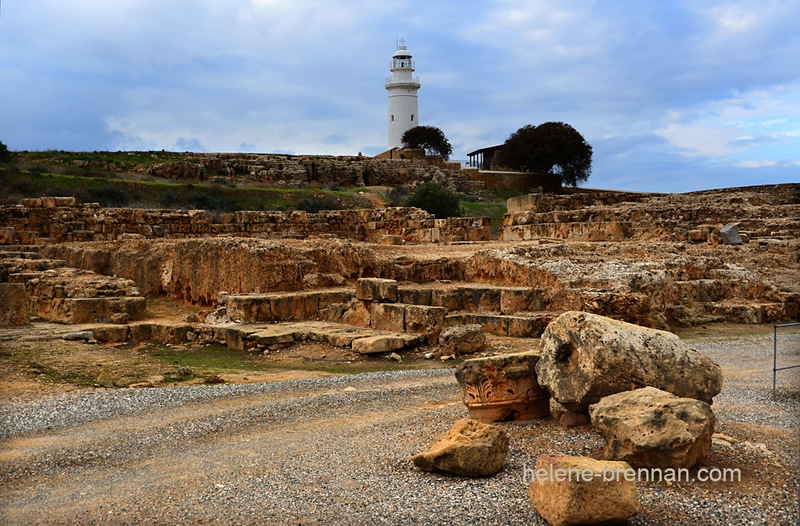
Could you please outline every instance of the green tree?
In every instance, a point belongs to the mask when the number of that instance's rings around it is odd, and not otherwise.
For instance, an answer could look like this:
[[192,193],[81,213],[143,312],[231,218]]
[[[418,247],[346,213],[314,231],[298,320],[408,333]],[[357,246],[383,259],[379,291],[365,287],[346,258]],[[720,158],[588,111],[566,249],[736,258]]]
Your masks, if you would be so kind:
[[447,161],[452,153],[452,147],[442,130],[437,127],[431,126],[416,126],[406,131],[402,138],[404,148],[415,149],[424,149],[427,155],[440,155]]
[[12,160],[12,153],[8,149],[7,145],[0,141],[0,163],[6,163]]
[[585,140],[581,134],[568,124],[561,122],[548,122],[537,126],[527,125],[519,129],[510,136],[496,155],[495,162],[499,165],[523,171],[554,175],[560,177],[562,184],[575,185],[586,181],[591,174],[592,148]]
[[441,219],[449,217],[459,217],[461,214],[459,198],[457,194],[445,188],[440,184],[432,182],[426,182],[419,186],[414,192],[406,201],[406,206],[420,208],[432,214],[437,218]]

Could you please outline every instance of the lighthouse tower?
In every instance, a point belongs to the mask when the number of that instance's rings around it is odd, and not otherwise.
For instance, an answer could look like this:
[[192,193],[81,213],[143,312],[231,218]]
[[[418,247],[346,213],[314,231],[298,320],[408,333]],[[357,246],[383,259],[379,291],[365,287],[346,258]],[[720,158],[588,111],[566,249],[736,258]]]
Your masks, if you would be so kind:
[[417,92],[420,87],[419,78],[412,75],[415,70],[411,55],[405,45],[405,40],[401,38],[398,42],[397,49],[393,56],[391,67],[392,76],[388,77],[385,87],[388,91],[388,148],[402,147],[402,137],[407,130],[419,125],[418,100]]

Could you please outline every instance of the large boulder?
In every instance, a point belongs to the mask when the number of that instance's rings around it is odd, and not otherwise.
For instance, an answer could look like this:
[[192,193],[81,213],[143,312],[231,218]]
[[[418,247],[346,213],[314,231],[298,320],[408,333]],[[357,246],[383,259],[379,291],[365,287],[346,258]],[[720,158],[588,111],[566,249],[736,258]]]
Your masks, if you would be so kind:
[[549,393],[538,384],[536,373],[536,365],[539,360],[539,354],[535,352],[523,352],[467,360],[457,366],[455,374],[463,402],[467,407],[472,418],[484,422],[511,420],[523,420],[546,417],[550,414]]
[[463,476],[475,477],[488,476],[499,472],[503,465],[508,451],[509,441],[507,434],[502,429],[467,418],[459,421],[439,440],[427,451],[416,455],[412,459],[416,466],[425,471],[443,471]]
[[486,337],[482,326],[478,324],[467,324],[465,325],[458,325],[446,329],[442,331],[439,337],[439,344],[441,349],[444,354],[450,355],[471,354],[483,351],[486,346]]
[[716,362],[685,345],[677,336],[671,333],[643,327],[584,312],[570,311],[561,315],[549,324],[542,337],[541,358],[536,368],[539,383],[548,389],[556,400],[571,411],[587,413],[590,405],[609,395],[648,386],[655,387],[682,397],[694,398],[710,404],[713,397],[720,392],[722,385],[722,370]]
[[704,402],[690,398],[682,398],[652,387],[647,387],[638,390],[618,393],[604,398],[590,407],[591,422],[607,443],[604,453],[605,458],[625,461],[635,467],[689,469],[707,457],[714,431],[715,417],[709,405]]
[[586,457],[544,454],[539,456],[533,471],[525,470],[525,480],[530,480],[529,495],[534,506],[541,516],[552,526],[565,526],[581,524],[607,524],[623,522],[637,514],[641,508],[631,466],[624,462],[600,461]]

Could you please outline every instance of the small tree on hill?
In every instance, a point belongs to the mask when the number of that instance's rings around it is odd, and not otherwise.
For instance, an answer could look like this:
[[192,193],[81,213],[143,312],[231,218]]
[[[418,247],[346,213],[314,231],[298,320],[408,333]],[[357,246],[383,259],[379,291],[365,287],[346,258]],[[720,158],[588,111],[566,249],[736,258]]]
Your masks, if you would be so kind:
[[406,131],[402,138],[404,148],[415,149],[424,149],[427,155],[440,155],[447,161],[452,153],[452,147],[445,135],[439,128],[432,126],[416,126]]
[[527,125],[519,129],[510,136],[496,155],[495,160],[497,164],[522,171],[553,175],[560,177],[562,184],[576,185],[587,180],[591,173],[592,155],[592,148],[585,140],[581,134],[568,124],[561,122],[548,122],[537,126]]
[[426,182],[419,186],[411,196],[406,200],[406,206],[420,208],[432,214],[439,219],[450,217],[459,217],[461,214],[459,198],[457,194],[445,188],[440,184],[432,182]]

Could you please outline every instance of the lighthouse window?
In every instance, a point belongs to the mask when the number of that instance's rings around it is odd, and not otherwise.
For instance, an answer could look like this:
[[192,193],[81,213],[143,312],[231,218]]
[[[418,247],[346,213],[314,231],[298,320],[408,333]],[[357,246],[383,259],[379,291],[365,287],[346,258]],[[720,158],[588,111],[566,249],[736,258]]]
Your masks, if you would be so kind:
[[414,120],[414,116],[412,113],[411,118],[412,123]]
[[394,122],[394,115],[391,115],[391,121]]

